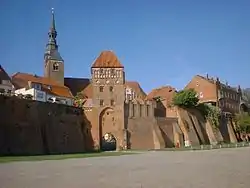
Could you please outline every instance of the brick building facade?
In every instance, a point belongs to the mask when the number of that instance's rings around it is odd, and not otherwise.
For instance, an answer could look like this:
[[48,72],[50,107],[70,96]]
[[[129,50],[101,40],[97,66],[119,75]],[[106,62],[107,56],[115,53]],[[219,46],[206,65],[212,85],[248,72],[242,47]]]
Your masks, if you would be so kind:
[[197,93],[201,103],[209,103],[213,105],[218,106],[223,112],[233,114],[238,113],[241,111],[247,111],[247,104],[244,103],[242,99],[242,92],[240,86],[236,87],[231,87],[233,86],[228,85],[228,83],[223,83],[218,79],[220,78],[212,78],[207,75],[206,77],[200,76],[201,75],[197,75],[192,78],[192,79],[186,86],[185,88],[193,88]]

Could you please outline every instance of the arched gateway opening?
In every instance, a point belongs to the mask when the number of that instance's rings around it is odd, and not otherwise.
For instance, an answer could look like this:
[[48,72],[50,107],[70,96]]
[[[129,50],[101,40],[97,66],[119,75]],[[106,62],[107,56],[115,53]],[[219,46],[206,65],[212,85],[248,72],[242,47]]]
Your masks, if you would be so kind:
[[110,133],[106,133],[102,138],[101,145],[101,150],[104,151],[111,151],[116,150],[116,140],[114,136]]
[[117,140],[115,136],[114,135],[114,131],[115,133],[117,126],[116,128],[115,121],[114,110],[111,108],[106,108],[100,113],[99,120],[99,127],[100,149],[103,151],[111,151],[116,150],[117,144]]

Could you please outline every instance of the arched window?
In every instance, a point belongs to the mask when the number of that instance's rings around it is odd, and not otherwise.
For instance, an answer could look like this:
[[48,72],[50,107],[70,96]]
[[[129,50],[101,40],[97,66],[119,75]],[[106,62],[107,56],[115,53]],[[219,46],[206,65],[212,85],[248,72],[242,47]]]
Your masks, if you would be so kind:
[[59,64],[58,63],[54,63],[53,66],[53,71],[58,71],[59,69]]

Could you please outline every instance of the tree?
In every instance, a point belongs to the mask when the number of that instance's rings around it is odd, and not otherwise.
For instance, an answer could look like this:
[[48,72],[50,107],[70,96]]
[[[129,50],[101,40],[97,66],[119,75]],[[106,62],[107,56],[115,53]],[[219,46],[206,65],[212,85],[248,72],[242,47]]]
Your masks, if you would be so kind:
[[82,92],[78,92],[75,97],[76,100],[83,99],[87,98],[86,97]]
[[235,118],[237,126],[238,131],[242,133],[250,133],[250,115],[247,113],[240,113],[242,114],[237,114]]
[[74,98],[74,105],[77,107],[82,108],[83,104],[83,99],[86,98],[85,94],[84,96],[82,92],[78,92]]
[[218,129],[220,124],[221,111],[219,107],[215,106],[214,106],[210,104],[209,104],[202,103],[198,105],[197,108],[202,114],[206,120],[210,122],[212,124],[213,128]]
[[188,108],[192,107],[196,107],[199,101],[199,99],[195,90],[193,89],[188,89],[186,90],[182,90],[176,93],[173,98],[173,104],[180,107],[184,107]]
[[250,103],[250,89],[248,88],[244,90],[243,91],[243,100],[244,98],[249,105]]

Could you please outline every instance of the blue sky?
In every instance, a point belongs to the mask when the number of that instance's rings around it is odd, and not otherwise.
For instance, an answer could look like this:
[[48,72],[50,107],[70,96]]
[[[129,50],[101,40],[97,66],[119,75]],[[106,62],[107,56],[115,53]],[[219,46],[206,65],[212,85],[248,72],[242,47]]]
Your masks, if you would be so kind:
[[153,88],[165,85],[171,85],[179,89],[183,88],[195,74],[207,74],[218,77],[232,85],[240,84],[244,87],[250,87],[250,0],[244,0],[123,0],[73,0],[69,1],[57,0],[27,0],[23,1],[11,0],[0,0],[0,63],[11,75],[17,71],[43,75],[43,56],[48,38],[47,34],[50,24],[51,14],[50,16],[51,7],[55,7],[56,25],[58,33],[59,50],[65,61],[65,76],[78,77],[90,77],[90,66],[102,50],[113,50],[125,67],[127,80],[135,80],[139,82],[144,90],[148,92]]

